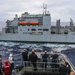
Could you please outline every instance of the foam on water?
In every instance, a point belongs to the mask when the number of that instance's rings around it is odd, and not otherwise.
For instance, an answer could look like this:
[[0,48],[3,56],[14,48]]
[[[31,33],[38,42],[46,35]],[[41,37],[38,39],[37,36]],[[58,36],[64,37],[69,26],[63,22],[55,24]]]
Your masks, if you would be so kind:
[[75,67],[75,59],[74,61],[75,57],[75,45],[67,44],[69,45],[65,44],[53,44],[45,43],[47,44],[35,43],[31,44],[33,43],[24,43],[10,42],[0,42],[0,52],[3,56],[3,59],[8,59],[9,54],[12,53],[15,55],[18,54],[22,53],[23,49],[23,48],[27,48],[28,51],[32,51],[30,50],[35,49],[36,52],[40,52],[40,53],[44,51],[45,50],[49,51],[53,50],[57,50],[58,52],[62,52],[68,56],[74,65]]

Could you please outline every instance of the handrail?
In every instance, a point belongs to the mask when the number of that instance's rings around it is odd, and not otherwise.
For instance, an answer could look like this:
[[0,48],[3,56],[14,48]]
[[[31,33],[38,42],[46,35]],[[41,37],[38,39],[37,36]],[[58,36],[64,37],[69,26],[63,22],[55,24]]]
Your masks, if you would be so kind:
[[68,57],[66,55],[66,57],[69,62],[68,62],[70,65],[73,72],[75,73],[75,67],[74,66]]
[[[57,68],[53,67],[53,63],[54,65],[58,65],[59,64],[60,66],[60,63],[56,63],[48,62],[37,62],[37,70],[43,72],[50,72],[48,73],[52,72],[50,73],[54,72],[52,73],[56,72],[54,73],[59,73],[59,67],[55,67]],[[27,62],[23,62],[23,67],[21,71],[17,70],[20,71],[16,73],[15,71],[15,74],[20,75],[18,74],[22,74],[26,71],[29,71],[27,72],[32,71],[33,72],[34,71],[35,73],[35,70],[33,70],[33,66],[31,62]],[[47,64],[47,68],[45,68],[45,64]],[[25,67],[25,63],[27,64]],[[30,64],[30,65],[29,66],[29,64]]]
[[[48,62],[43,62],[39,61],[37,62],[38,70],[45,72],[47,71],[50,72],[48,71],[55,70],[59,71],[59,68],[54,68],[50,65],[55,64],[60,65],[62,63],[58,63]],[[23,72],[28,71],[25,69],[29,69],[27,70],[31,69],[32,72],[33,70],[33,66],[31,62],[27,61],[28,62],[22,62],[23,63],[22,67],[23,65],[22,70],[18,70],[17,74],[15,70],[15,75],[23,74]],[[66,58],[66,60],[64,61],[68,62],[71,67],[72,70],[75,74],[75,68],[73,64],[71,62],[69,58],[65,55],[61,53],[60,54],[64,57],[62,58]],[[47,68],[45,68],[45,64],[47,64]],[[25,63],[28,65],[26,66],[25,67]],[[29,65],[30,63],[30,67]],[[43,64],[43,68],[42,66]],[[18,67],[17,69],[19,69]],[[15,69],[16,71],[16,68]],[[43,69],[43,70],[42,71],[42,69]],[[48,69],[49,69],[50,70],[48,70]]]
[[70,65],[73,72],[75,73],[75,68],[71,61],[70,60],[66,55],[62,54],[65,58],[68,58],[66,60],[69,64]]

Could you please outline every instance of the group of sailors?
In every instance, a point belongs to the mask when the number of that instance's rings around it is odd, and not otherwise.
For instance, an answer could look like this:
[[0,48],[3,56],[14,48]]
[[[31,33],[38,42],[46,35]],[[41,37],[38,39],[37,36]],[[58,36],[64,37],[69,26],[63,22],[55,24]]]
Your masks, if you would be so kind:
[[[62,56],[60,60],[59,61],[59,56],[56,50],[52,51],[54,52],[50,54],[47,54],[49,53],[45,50],[44,54],[41,54],[42,58],[42,62],[45,64],[42,64],[45,69],[46,69],[48,65],[47,62],[51,62],[52,62],[51,67],[52,68],[58,68],[59,66],[59,71],[60,75],[74,75],[72,71],[71,73],[71,68],[69,64],[67,64],[69,63],[65,61],[65,58],[63,62],[63,60]],[[35,54],[35,50],[32,50],[32,51],[29,55],[28,52],[25,48],[22,54],[23,59],[25,63],[25,68],[26,66],[26,61],[31,62],[33,66],[35,72],[36,69],[37,71],[37,65],[38,57],[36,53]],[[60,63],[58,65],[58,60]],[[49,60],[50,60],[51,61],[49,61]]]
[[[61,65],[62,63],[61,67],[59,64],[56,64],[57,63],[59,55],[58,55],[56,50],[53,50],[55,51],[51,54],[48,54],[47,50],[46,52],[45,50],[44,54],[41,54],[42,58],[42,63],[43,61],[44,65],[42,64],[46,70],[48,64],[46,63],[51,61],[53,63],[56,63],[54,64],[51,64],[51,68],[55,68],[59,67],[59,69],[60,75],[75,75],[73,74],[75,73],[71,72],[71,68],[69,64],[67,63],[69,62],[65,62],[64,64],[61,62],[62,58],[60,60]],[[0,75],[12,75],[12,71],[14,70],[14,59],[12,53],[11,55],[10,53],[9,58],[8,60],[4,60],[4,65],[2,62],[2,57],[0,54]],[[25,68],[27,65],[26,61],[27,63],[27,61],[32,63],[34,70],[34,71],[37,70],[37,64],[38,58],[37,53],[36,55],[34,48],[30,54],[28,53],[27,49],[24,49],[22,53],[22,56],[24,63]],[[49,61],[49,60],[50,60],[50,61]]]

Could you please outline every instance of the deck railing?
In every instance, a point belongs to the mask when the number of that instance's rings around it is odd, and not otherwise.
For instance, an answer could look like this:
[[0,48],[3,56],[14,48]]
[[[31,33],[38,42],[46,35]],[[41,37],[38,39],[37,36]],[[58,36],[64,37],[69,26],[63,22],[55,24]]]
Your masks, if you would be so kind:
[[22,66],[16,66],[14,73],[15,71],[15,75],[23,74],[25,72],[46,72],[53,73],[51,72],[55,73],[59,73],[59,66],[60,64],[59,63],[47,62],[37,62],[36,67],[34,67],[32,63],[27,61],[28,62],[23,62]]
[[[17,58],[19,59],[15,58],[15,60],[16,64],[14,69],[13,74],[17,75],[21,75],[25,72],[42,72],[55,73],[59,73],[59,68],[61,65],[62,64],[58,62],[56,63],[50,61],[46,62],[42,62],[41,58],[40,60],[36,62],[36,66],[38,67],[34,67],[32,63],[33,62],[28,61],[24,62],[22,58],[22,57]],[[73,72],[75,72],[75,68],[71,62],[68,57],[63,54],[59,54],[61,55],[66,58],[68,58],[66,60],[69,64],[70,65]],[[17,57],[17,56],[18,55],[14,56]],[[20,63],[20,64],[19,65],[19,63]],[[37,70],[36,71],[36,69],[37,69]]]
[[68,59],[66,59],[71,67],[71,69],[75,74],[75,67],[74,66],[68,57],[66,55],[64,56]]

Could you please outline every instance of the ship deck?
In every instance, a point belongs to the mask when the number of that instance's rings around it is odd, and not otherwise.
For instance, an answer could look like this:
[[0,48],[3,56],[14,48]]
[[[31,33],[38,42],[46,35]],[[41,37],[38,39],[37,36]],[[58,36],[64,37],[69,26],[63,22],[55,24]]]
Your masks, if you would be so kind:
[[[52,67],[52,64],[61,65],[60,61],[59,63],[53,63],[49,61],[45,63],[45,62],[38,61],[37,64],[37,71],[35,67],[35,70],[31,62],[28,61],[26,62],[25,62],[24,61],[22,66],[18,66],[15,68],[14,72],[15,70],[14,74],[15,72],[15,75],[60,75],[59,68],[59,66],[55,67]],[[68,58],[64,55],[63,54],[59,54],[59,57],[62,56],[64,57],[62,58],[66,59],[64,60],[68,62],[73,72],[75,73],[75,68],[71,62],[70,62],[69,58]],[[45,69],[45,64],[47,64],[47,67]],[[63,60],[62,62],[64,63]],[[25,63],[26,63],[26,67],[25,64]]]
[[33,70],[33,67],[24,67],[26,68],[22,68],[20,73],[19,69],[17,72],[17,75],[19,74],[24,75],[60,75],[58,69],[52,69],[54,70],[48,69],[46,69],[37,67],[37,70]]

